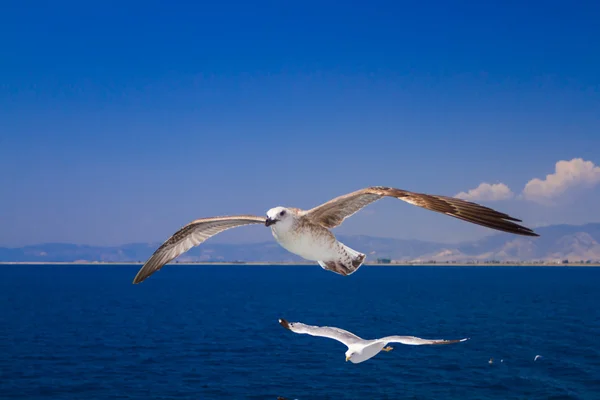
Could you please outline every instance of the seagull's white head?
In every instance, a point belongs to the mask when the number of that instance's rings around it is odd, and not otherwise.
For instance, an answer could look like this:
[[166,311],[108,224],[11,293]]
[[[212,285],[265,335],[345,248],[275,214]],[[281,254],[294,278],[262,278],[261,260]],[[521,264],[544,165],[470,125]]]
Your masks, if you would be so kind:
[[277,224],[281,226],[286,226],[291,225],[294,220],[294,212],[291,210],[284,207],[279,206],[271,209],[267,211],[267,219],[265,223],[267,227],[272,225]]
[[356,354],[356,352],[354,350],[350,349],[348,349],[345,354],[346,360],[346,362],[349,361],[355,362],[353,360],[353,358]]

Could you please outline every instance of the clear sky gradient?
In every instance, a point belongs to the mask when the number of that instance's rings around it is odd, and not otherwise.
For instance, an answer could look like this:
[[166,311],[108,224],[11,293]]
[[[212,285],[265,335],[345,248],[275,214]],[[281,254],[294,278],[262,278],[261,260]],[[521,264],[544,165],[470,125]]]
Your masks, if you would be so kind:
[[[7,0],[0,14],[0,245],[15,246],[44,242],[67,242],[104,245],[163,240],[193,218],[250,212],[261,215],[276,204],[309,208],[331,198],[366,186],[381,185],[450,196],[476,188],[481,182],[506,184],[515,195],[479,201],[522,218],[527,226],[600,221],[600,131],[600,2],[330,2],[232,1],[210,2],[107,1],[103,2],[59,1],[51,2]],[[494,232],[390,199],[384,199],[348,220],[334,232],[453,242],[481,237]],[[557,161],[579,159],[592,164],[573,164],[574,172],[559,173],[535,200],[521,193],[528,181],[554,173]],[[257,226],[234,229],[210,240],[227,242],[269,240],[269,230]]]

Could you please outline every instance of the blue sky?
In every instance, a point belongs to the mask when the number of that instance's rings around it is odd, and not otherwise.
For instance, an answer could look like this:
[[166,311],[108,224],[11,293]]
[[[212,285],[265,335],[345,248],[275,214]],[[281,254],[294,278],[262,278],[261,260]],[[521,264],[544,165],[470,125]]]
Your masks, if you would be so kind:
[[[3,183],[0,204],[0,245],[13,246],[44,242],[103,244],[164,240],[183,224],[200,217],[242,213],[263,214],[274,205],[288,205],[309,208],[333,197],[370,185],[383,185],[436,194],[457,195],[483,183],[507,185],[513,195],[483,197],[483,203],[522,218],[527,226],[600,221],[600,172],[594,169],[600,162],[600,32],[598,3],[538,2],[366,2],[341,5],[334,2],[140,2],[20,2],[8,0],[0,14],[0,168]],[[386,198],[346,221],[336,232],[443,241],[469,240],[494,232]],[[573,163],[574,172],[559,173],[535,200],[521,193],[528,181],[554,173],[556,162],[582,158],[583,163]],[[227,242],[270,240],[268,229],[248,227],[230,231],[210,240]]]

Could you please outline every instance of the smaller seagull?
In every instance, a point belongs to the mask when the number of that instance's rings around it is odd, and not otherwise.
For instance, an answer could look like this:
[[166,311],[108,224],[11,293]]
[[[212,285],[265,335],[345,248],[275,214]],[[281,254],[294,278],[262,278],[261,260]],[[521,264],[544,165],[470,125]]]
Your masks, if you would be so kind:
[[488,361],[489,364],[493,364],[494,360],[493,362],[493,357],[489,359],[491,360]]
[[542,356],[541,355],[537,355],[534,357],[534,361],[535,361],[540,358],[542,358]]
[[363,362],[373,357],[382,351],[390,352],[394,348],[387,345],[390,343],[399,343],[407,345],[437,345],[457,343],[466,341],[468,338],[453,340],[436,339],[434,340],[420,338],[412,336],[390,336],[378,339],[370,340],[366,340],[340,328],[312,326],[297,322],[289,322],[284,319],[279,319],[279,323],[285,328],[295,333],[328,338],[336,340],[346,345],[348,349],[345,354],[346,361],[350,361],[355,364]]

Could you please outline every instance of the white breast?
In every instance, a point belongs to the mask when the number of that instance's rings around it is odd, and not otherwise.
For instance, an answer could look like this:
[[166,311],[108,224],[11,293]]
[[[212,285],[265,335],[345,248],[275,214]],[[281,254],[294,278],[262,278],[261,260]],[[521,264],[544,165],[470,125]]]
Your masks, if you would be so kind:
[[337,254],[333,245],[336,242],[323,235],[313,235],[309,229],[296,230],[287,228],[286,226],[278,226],[279,224],[272,225],[272,233],[277,242],[284,248],[292,253],[311,261],[326,261],[337,258]]
[[[358,351],[351,360],[354,363],[360,363],[365,361],[375,356],[385,347],[385,343],[375,341],[371,341],[371,343],[363,348],[359,353]],[[364,342],[360,344],[364,346]]]

